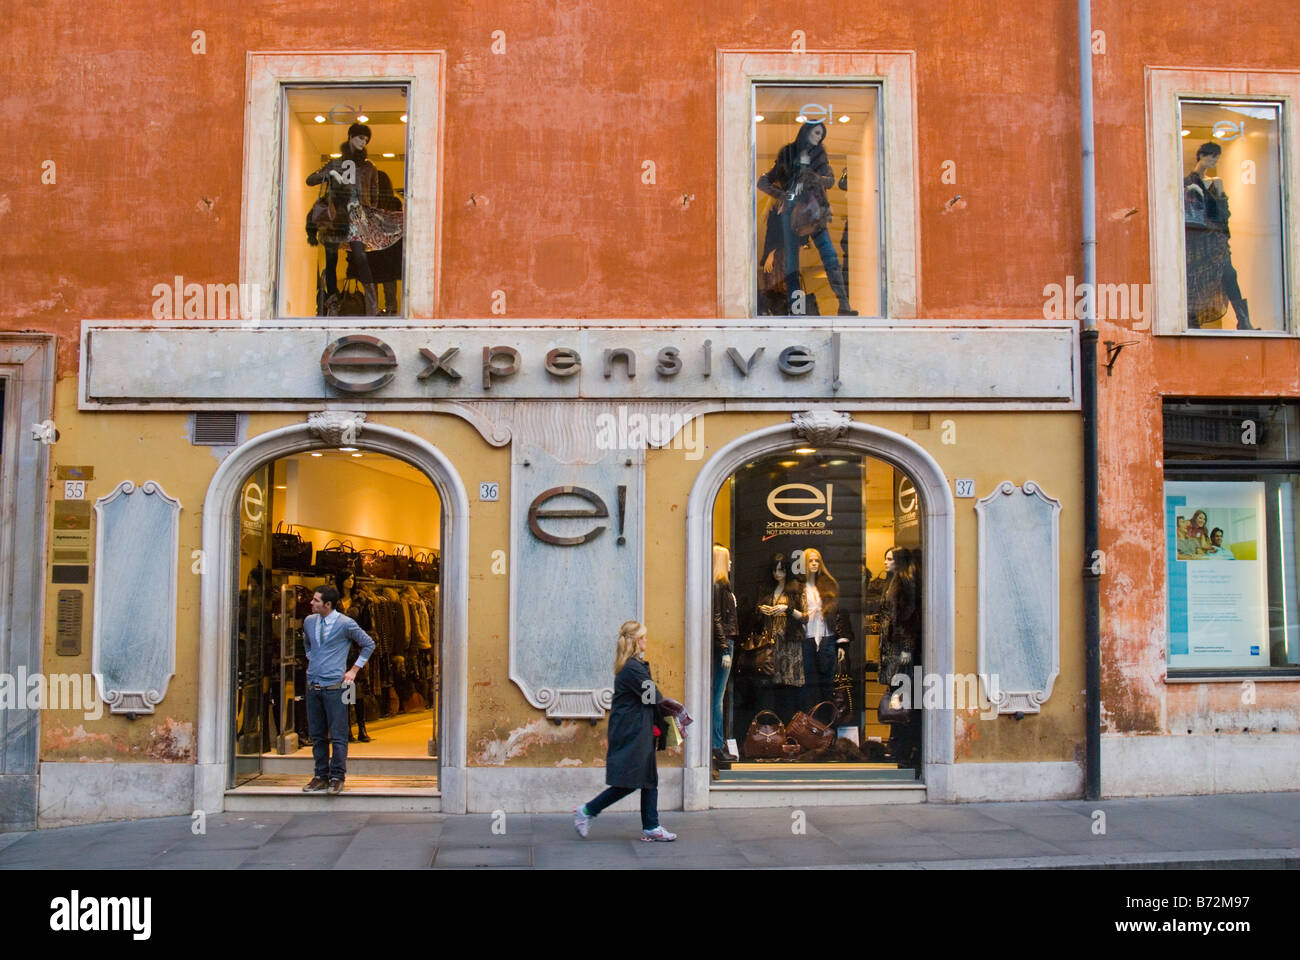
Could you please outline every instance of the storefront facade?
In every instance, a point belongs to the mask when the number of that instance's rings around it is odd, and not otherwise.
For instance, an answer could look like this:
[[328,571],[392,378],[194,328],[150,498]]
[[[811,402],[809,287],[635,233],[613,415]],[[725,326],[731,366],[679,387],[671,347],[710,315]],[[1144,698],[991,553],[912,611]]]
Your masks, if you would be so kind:
[[[1143,447],[1189,398],[1262,403],[1297,392],[1288,264],[1297,262],[1290,211],[1241,280],[1266,341],[1209,333],[1220,291],[1203,278],[1183,310],[1183,225],[1153,200],[1150,245],[1104,232],[1137,229],[1133,214],[1104,221],[1101,239],[1123,253],[1102,330],[1126,351],[1102,374],[1102,556],[1085,556],[1082,388],[1076,292],[1078,125],[1074,35],[1029,3],[976,30],[1017,34],[1027,52],[989,62],[964,56],[972,25],[914,14],[825,33],[793,22],[762,31],[726,12],[704,32],[688,10],[660,11],[679,49],[645,47],[639,12],[589,11],[582,23],[502,4],[424,24],[373,23],[403,41],[390,51],[280,21],[271,35],[240,11],[125,25],[121,41],[175,35],[179,59],[147,78],[123,66],[86,95],[138,105],[151,149],[128,147],[140,176],[184,183],[149,205],[60,132],[41,142],[40,183],[14,192],[21,221],[54,225],[16,287],[22,310],[0,318],[4,502],[0,579],[15,601],[0,623],[1,829],[240,809],[566,811],[602,786],[614,640],[626,619],[647,625],[652,676],[696,718],[683,743],[659,754],[662,808],[1070,798],[1085,792],[1085,577],[1102,577],[1103,780],[1108,795],[1151,793],[1150,768],[1170,770],[1162,791],[1296,788],[1287,560],[1260,574],[1282,652],[1247,705],[1220,706],[1227,680],[1167,674],[1160,524],[1173,483],[1250,482],[1267,499],[1291,461],[1289,425],[1279,457],[1168,471],[1180,452]],[[306,597],[332,583],[381,641],[360,692],[358,740],[342,797],[304,796],[301,625]],[[1236,81],[1170,76],[1122,90],[1105,71],[1098,87],[1174,158],[1172,122],[1215,125]],[[1267,134],[1250,158],[1288,199],[1291,75],[1273,62],[1248,106]],[[97,60],[100,41],[84,37],[59,50],[47,77],[21,81],[34,106],[67,112],[49,79]],[[1147,145],[1135,139],[1099,177],[1099,210],[1123,203]],[[1257,346],[1265,378],[1228,372],[1209,393],[1189,380],[1176,357],[1229,366]],[[1150,59],[1098,15],[1095,62],[1142,69]],[[1217,772],[1184,776],[1179,726],[1212,738]],[[81,257],[87,228],[107,216],[140,242]],[[175,106],[198,82],[209,94],[201,123]],[[1151,165],[1151,197],[1162,195],[1183,158]],[[118,126],[68,122],[107,148]],[[736,598],[735,627],[714,625],[725,592]],[[1025,111],[1022,91],[1046,89],[1053,105]],[[1265,205],[1236,207],[1241,223],[1267,220]],[[1280,558],[1288,533],[1254,535]],[[885,722],[890,687],[910,698]],[[39,673],[40,704],[17,692]],[[1198,237],[1192,258],[1223,255]]]

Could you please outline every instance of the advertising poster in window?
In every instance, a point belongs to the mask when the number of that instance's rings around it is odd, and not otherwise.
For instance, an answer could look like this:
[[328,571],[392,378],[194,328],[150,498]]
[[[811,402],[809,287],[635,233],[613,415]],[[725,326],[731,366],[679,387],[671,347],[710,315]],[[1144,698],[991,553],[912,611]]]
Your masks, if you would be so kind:
[[862,464],[859,458],[830,455],[796,456],[766,460],[739,472],[736,479],[733,566],[733,587],[738,600],[754,599],[770,585],[769,562],[773,553],[782,552],[790,561],[792,575],[803,575],[802,551],[813,547],[821,553],[827,571],[840,583],[842,601],[857,621],[863,548]]
[[1208,482],[1167,482],[1165,486],[1166,528],[1169,587],[1169,669],[1242,668],[1265,666],[1269,663],[1266,552],[1264,524],[1265,483],[1252,481]]

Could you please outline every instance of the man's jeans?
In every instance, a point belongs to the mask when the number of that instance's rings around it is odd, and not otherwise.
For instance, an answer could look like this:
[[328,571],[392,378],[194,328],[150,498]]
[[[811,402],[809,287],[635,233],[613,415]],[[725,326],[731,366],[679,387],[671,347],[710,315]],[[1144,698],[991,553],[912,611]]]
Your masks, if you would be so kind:
[[[348,709],[342,698],[344,689],[320,690],[309,684],[306,693],[306,702],[309,733],[313,742],[314,773],[316,777],[341,780],[345,778],[349,730]],[[330,751],[330,743],[333,747],[332,757]]]
[[[730,663],[727,667],[722,666],[723,652],[715,647],[713,655],[712,746],[716,749],[725,749],[726,743],[723,709],[727,683],[731,669]],[[730,658],[734,656],[734,640],[727,639],[726,657]]]

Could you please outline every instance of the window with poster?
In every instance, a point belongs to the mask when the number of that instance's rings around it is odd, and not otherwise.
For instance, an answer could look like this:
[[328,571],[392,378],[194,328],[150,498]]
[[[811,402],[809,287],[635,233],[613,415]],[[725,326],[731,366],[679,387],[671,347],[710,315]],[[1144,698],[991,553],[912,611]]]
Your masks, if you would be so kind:
[[1164,498],[1168,593],[1168,671],[1170,679],[1249,676],[1300,676],[1300,604],[1298,600],[1296,515],[1300,504],[1300,404],[1214,401],[1166,401],[1164,408]]
[[921,710],[910,710],[885,723],[879,711],[891,679],[921,667],[924,585],[920,579],[923,539],[918,498],[911,478],[885,461],[843,449],[803,447],[746,464],[724,484],[715,503],[712,690],[713,763],[718,779],[745,781],[805,777],[914,779],[921,768]]
[[758,271],[757,312],[759,316],[884,315],[881,245],[881,92],[879,83],[850,84],[754,84],[754,158],[757,183],[755,214]]
[[1180,136],[1182,147],[1182,194],[1187,330],[1286,332],[1287,328],[1286,244],[1287,228],[1284,202],[1283,105],[1277,101],[1185,99],[1179,101]]
[[403,291],[405,261],[408,85],[283,85],[283,148],[277,309],[279,316],[405,315]]

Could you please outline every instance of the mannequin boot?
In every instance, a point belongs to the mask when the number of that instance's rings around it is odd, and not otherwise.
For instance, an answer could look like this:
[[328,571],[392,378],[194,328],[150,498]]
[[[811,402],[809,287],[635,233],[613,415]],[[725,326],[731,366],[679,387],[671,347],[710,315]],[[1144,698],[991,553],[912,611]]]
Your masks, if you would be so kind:
[[1242,330],[1255,330],[1250,321],[1247,302],[1244,298],[1232,303],[1237,320],[1237,329]]
[[397,314],[396,281],[383,281],[384,303],[385,301],[384,315],[393,316]]
[[365,316],[376,316],[378,313],[378,289],[376,283],[364,283],[363,287],[365,303]]
[[858,311],[852,309],[849,301],[847,289],[844,282],[842,270],[838,263],[827,266],[827,274],[829,283],[838,301],[838,315],[845,316],[858,316]]

